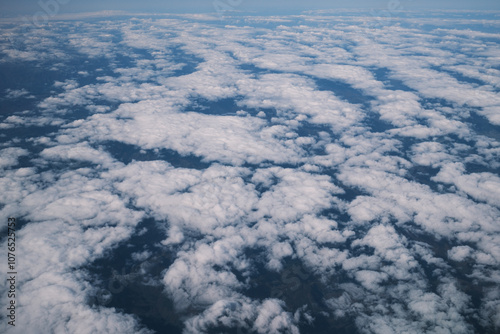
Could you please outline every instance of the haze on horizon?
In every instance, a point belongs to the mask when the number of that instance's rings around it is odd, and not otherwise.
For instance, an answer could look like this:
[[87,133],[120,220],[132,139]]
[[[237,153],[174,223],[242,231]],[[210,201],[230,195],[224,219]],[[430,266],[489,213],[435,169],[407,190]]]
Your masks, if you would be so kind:
[[9,17],[31,15],[45,7],[49,11],[55,11],[59,14],[89,12],[109,10],[121,10],[129,12],[160,13],[207,13],[216,12],[218,7],[231,8],[238,12],[282,15],[296,13],[309,10],[332,9],[344,9],[377,10],[389,9],[404,10],[500,10],[500,2],[493,0],[485,0],[473,1],[461,0],[457,1],[441,0],[434,1],[428,0],[380,0],[370,1],[366,0],[344,1],[335,1],[317,0],[307,1],[293,0],[289,1],[283,0],[273,0],[269,1],[259,0],[191,0],[181,3],[172,1],[146,0],[140,2],[129,0],[122,1],[114,0],[103,1],[93,0],[83,2],[72,0],[19,0],[19,1],[0,2],[0,17]]

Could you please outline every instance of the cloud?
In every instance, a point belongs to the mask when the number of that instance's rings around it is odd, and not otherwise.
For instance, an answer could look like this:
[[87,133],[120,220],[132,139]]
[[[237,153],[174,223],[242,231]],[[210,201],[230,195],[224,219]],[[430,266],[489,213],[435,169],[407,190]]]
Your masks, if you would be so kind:
[[0,151],[0,167],[3,168],[16,166],[18,163],[18,158],[24,156],[29,155],[29,151],[26,151],[28,150],[17,147],[8,147],[10,148],[5,148],[1,150]]
[[88,143],[81,143],[77,144],[59,145],[44,149],[40,154],[41,157],[46,160],[58,160],[65,161],[72,160],[90,162],[101,165],[104,165],[109,168],[115,164],[115,162],[111,156],[106,152],[101,151],[93,148],[88,145]]
[[18,221],[29,221],[18,234],[16,252],[19,263],[16,286],[19,291],[20,300],[29,300],[29,303],[20,302],[18,313],[31,315],[24,321],[19,321],[10,332],[31,332],[39,330],[69,332],[95,331],[116,332],[148,332],[142,329],[133,317],[117,313],[110,309],[99,310],[91,308],[86,301],[94,288],[88,284],[88,279],[80,268],[92,260],[103,256],[106,251],[132,235],[135,226],[141,219],[142,214],[126,208],[120,199],[107,190],[104,182],[88,176],[89,172],[84,170],[72,171],[56,176],[49,172],[37,174],[33,170],[25,169],[5,172],[1,180],[3,189],[10,189],[15,196],[9,194],[1,199],[5,206],[1,209],[3,215],[17,217]]
[[[20,97],[33,98],[35,97],[32,95],[28,95],[30,92],[23,88],[23,89],[16,90],[8,89],[4,92],[6,93],[5,98],[10,99],[16,99]],[[27,94],[28,96],[26,97]]]
[[500,178],[492,173],[469,173],[464,176],[465,168],[463,164],[459,163],[449,163],[442,167],[440,171],[433,179],[438,182],[451,183],[455,185],[458,189],[479,200],[484,201],[498,207],[500,204],[500,193],[498,189],[500,189]]
[[219,116],[208,115],[192,112],[179,112],[176,107],[172,105],[172,100],[145,101],[134,104],[123,104],[113,113],[93,115],[90,119],[79,127],[66,131],[76,138],[86,136],[90,127],[95,134],[94,139],[103,141],[112,140],[123,142],[148,149],[157,148],[165,148],[172,149],[184,155],[194,154],[210,161],[219,161],[239,165],[246,162],[256,164],[266,161],[274,161],[280,163],[298,163],[303,149],[296,143],[288,139],[284,130],[278,127],[267,127],[267,122],[257,117]]
[[[295,317],[283,310],[283,303],[275,299],[266,299],[261,303],[253,302],[249,302],[247,298],[242,300],[222,300],[215,303],[207,310],[200,315],[188,320],[186,326],[185,333],[194,333],[205,332],[212,327],[232,327],[243,328],[254,331],[258,333],[281,333],[284,331],[295,334],[299,332]],[[253,326],[247,324],[252,322]]]
[[462,261],[469,256],[472,251],[472,248],[468,246],[457,246],[452,248],[452,249],[448,251],[448,257],[455,261]]
[[453,155],[448,154],[445,146],[437,142],[421,142],[413,146],[412,150],[414,154],[412,158],[413,162],[419,165],[426,166],[431,166],[433,167],[441,165],[443,162],[447,162],[454,159]]

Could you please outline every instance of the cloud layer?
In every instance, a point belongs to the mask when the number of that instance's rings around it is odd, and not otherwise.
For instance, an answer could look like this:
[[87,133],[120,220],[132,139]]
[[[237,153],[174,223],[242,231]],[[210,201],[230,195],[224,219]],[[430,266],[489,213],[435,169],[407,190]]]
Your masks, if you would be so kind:
[[[2,31],[9,39],[0,43],[0,71],[17,68],[20,83],[7,81],[0,98],[10,109],[0,117],[0,189],[1,217],[15,216],[20,221],[17,243],[18,273],[18,324],[5,327],[8,333],[46,332],[69,333],[153,333],[145,316],[117,307],[118,292],[106,283],[107,267],[99,274],[89,269],[100,261],[115,261],[138,269],[133,273],[112,275],[126,283],[159,288],[171,307],[160,321],[169,325],[180,323],[185,334],[231,331],[259,333],[321,333],[343,328],[352,333],[468,333],[499,330],[500,297],[500,175],[500,109],[498,35],[456,13],[456,29],[449,29],[447,21],[406,19],[373,27],[370,16],[341,16],[319,13],[290,17],[236,17],[225,23],[205,16],[167,16],[57,21],[39,29],[5,24]],[[148,232],[154,233],[157,241],[132,241]],[[6,258],[6,239],[2,239],[0,253]],[[162,261],[159,254],[169,254],[169,262]]]

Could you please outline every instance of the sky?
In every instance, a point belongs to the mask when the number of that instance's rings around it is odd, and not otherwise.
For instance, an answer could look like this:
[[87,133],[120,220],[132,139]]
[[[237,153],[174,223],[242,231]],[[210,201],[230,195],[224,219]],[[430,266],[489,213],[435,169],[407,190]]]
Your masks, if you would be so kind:
[[463,0],[455,1],[439,0],[435,1],[427,0],[380,0],[370,1],[366,0],[344,1],[334,1],[318,0],[306,1],[294,0],[290,1],[280,0],[215,0],[165,1],[153,0],[135,1],[129,0],[125,1],[111,0],[105,1],[93,0],[87,1],[65,0],[22,0],[18,1],[0,1],[0,15],[5,17],[23,15],[32,15],[46,7],[48,12],[55,11],[59,13],[90,12],[106,10],[121,10],[135,12],[187,13],[198,12],[213,12],[217,10],[217,6],[231,7],[238,11],[280,14],[284,14],[308,10],[325,9],[350,8],[373,10],[399,9],[408,10],[443,9],[461,10],[466,9],[489,10],[500,10],[500,2],[493,0],[483,0],[477,1]]

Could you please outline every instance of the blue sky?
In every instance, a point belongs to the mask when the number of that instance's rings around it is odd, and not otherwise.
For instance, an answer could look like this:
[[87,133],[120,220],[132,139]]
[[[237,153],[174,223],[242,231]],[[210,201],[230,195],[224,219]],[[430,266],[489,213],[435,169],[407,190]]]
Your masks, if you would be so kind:
[[180,2],[176,1],[144,0],[140,1],[124,0],[91,0],[87,1],[67,0],[20,0],[16,1],[0,1],[0,16],[27,15],[34,14],[42,9],[45,3],[49,11],[55,10],[60,13],[79,12],[88,12],[104,10],[121,10],[139,12],[214,12],[217,4],[232,7],[238,10],[252,12],[267,12],[275,14],[286,13],[312,9],[357,8],[370,10],[385,9],[393,6],[405,9],[491,9],[500,10],[500,2],[496,0],[479,0],[475,1],[465,0],[452,1],[444,0],[376,0],[372,1],[364,0],[347,1],[319,0],[306,1],[296,0],[194,0]]

